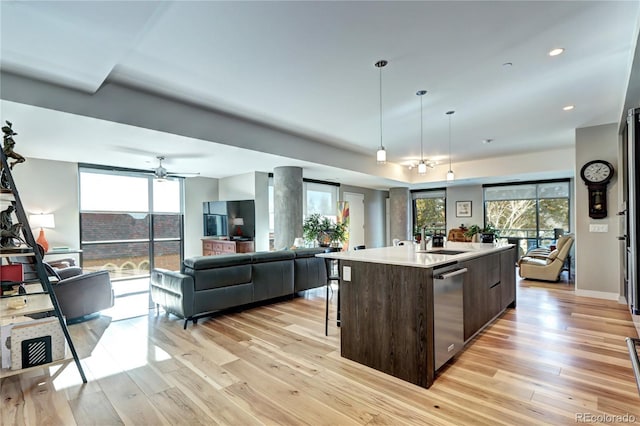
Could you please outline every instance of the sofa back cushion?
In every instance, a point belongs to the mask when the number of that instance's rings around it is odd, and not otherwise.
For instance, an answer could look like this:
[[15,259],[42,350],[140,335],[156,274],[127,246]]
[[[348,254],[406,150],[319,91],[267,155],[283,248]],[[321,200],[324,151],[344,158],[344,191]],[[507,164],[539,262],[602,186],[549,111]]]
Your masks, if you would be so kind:
[[288,250],[252,253],[253,262],[252,266],[253,294],[254,301],[260,301],[282,296],[293,294],[294,283],[293,260],[295,256],[293,252]]
[[196,291],[219,288],[249,283],[252,281],[252,271],[250,263],[245,265],[240,265],[200,270],[193,271],[195,290]]
[[252,279],[251,262],[251,254],[226,254],[228,255],[208,256],[201,256],[185,259],[183,265],[185,274],[193,276],[194,281],[195,291],[219,288],[241,284],[250,283]]
[[295,254],[296,258],[311,258],[315,257],[316,254],[324,253],[327,249],[323,247],[317,247],[315,248],[298,248],[291,251]]
[[294,259],[295,255],[292,250],[278,250],[280,251],[275,251],[255,252],[250,254],[252,263],[259,263],[279,261],[283,261],[287,260],[290,261]]
[[[297,257],[294,261],[294,280],[295,286],[294,291],[297,292],[301,291],[326,285],[327,279],[327,271],[324,258],[319,258],[314,255],[309,257]],[[323,252],[322,250],[317,253]]]
[[184,260],[183,265],[185,269],[198,270],[208,269],[228,266],[232,266],[246,264],[250,264],[252,261],[251,254],[222,254],[224,255],[208,256],[197,256],[185,259]]

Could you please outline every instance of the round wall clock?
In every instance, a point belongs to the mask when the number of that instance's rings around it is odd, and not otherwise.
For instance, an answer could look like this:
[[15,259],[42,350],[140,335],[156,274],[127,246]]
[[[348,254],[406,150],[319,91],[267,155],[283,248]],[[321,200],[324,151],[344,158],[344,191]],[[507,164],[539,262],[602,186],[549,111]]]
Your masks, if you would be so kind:
[[609,162],[602,160],[594,160],[586,163],[581,170],[581,176],[587,185],[592,184],[603,184],[607,183],[611,180],[614,171],[613,167]]
[[614,171],[613,167],[609,162],[602,160],[593,160],[584,164],[580,173],[583,180],[588,188],[589,194],[588,198],[589,208],[589,217],[599,219],[607,216],[607,199],[606,194],[607,190],[607,186],[613,175]]

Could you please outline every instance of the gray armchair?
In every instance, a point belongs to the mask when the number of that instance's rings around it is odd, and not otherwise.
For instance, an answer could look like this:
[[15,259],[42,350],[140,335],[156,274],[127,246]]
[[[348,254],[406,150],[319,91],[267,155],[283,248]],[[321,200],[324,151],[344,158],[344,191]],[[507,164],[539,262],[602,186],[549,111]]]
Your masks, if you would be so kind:
[[[42,263],[51,281],[62,312],[68,322],[79,322],[87,319],[105,309],[113,307],[114,301],[114,295],[108,271],[100,271],[84,273],[81,267],[71,266],[66,262],[55,267],[46,262]],[[22,264],[24,280],[32,280],[37,279],[34,256],[18,256],[9,259],[9,264]],[[43,256],[43,249],[39,246],[40,252]]]
[[113,307],[114,299],[113,291],[108,271],[104,270],[88,273],[83,273],[62,279],[53,285],[54,292],[58,300],[62,313],[67,318],[67,322],[78,322],[88,318],[88,316],[99,313],[99,311]]

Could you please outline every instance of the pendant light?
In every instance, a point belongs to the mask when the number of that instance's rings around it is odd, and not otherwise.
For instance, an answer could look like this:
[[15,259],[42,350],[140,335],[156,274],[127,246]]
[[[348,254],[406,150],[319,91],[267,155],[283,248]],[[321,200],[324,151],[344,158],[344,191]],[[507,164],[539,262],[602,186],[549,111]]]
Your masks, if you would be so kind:
[[382,143],[383,137],[382,124],[383,120],[382,105],[382,68],[389,63],[385,60],[380,60],[374,64],[379,70],[379,97],[380,119],[380,145],[377,151],[376,156],[378,164],[386,164],[386,151]]
[[445,113],[449,116],[449,169],[446,177],[447,181],[453,181],[455,178],[454,172],[452,171],[451,162],[451,116],[456,112],[454,111],[449,111]]
[[417,92],[416,91],[416,95],[420,97],[420,125],[421,123],[420,130],[420,161],[418,165],[418,174],[423,175],[427,172],[427,166],[424,161],[423,154],[423,96],[428,92],[425,90],[421,90]]

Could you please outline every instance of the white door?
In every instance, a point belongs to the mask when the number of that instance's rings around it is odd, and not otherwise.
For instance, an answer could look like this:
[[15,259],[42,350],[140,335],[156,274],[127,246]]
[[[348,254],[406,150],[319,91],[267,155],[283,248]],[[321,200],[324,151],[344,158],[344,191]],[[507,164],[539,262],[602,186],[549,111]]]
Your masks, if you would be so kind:
[[361,245],[365,245],[364,224],[364,194],[345,192],[343,194],[344,201],[348,202],[349,210],[349,248],[351,249],[356,246]]

